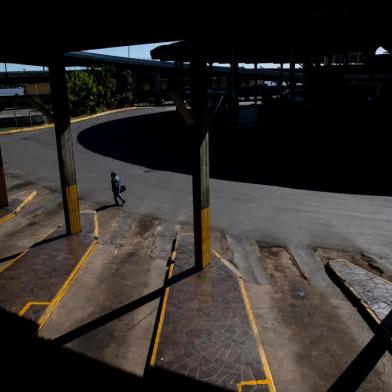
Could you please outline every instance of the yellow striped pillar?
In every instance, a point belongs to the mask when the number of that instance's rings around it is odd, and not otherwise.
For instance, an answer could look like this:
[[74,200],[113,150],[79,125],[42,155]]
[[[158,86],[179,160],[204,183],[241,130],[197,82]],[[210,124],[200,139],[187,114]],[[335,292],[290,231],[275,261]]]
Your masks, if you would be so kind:
[[72,134],[70,122],[70,116],[67,97],[66,80],[63,53],[55,58],[55,61],[49,66],[50,82],[54,118],[55,122],[55,129],[57,148],[59,167],[63,201],[66,229],[68,234],[73,234],[81,231],[78,192],[76,182],[76,176],[73,149]]
[[1,145],[0,148],[0,208],[3,208],[8,206],[8,198],[6,185],[4,168],[3,167],[3,163],[1,149]]
[[210,214],[209,191],[209,153],[208,130],[208,71],[206,61],[200,56],[195,55],[191,62],[192,84],[192,101],[191,99],[192,112],[195,123],[193,128],[194,138],[194,155],[193,159],[194,163],[192,180],[193,188],[194,231],[195,259],[196,267],[202,269],[209,265],[211,256],[210,241]]

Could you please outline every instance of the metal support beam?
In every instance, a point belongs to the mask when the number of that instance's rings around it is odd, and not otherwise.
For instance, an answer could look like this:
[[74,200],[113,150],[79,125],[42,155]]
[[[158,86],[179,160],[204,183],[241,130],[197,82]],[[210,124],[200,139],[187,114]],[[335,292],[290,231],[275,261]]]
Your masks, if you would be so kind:
[[282,98],[283,89],[284,73],[284,64],[282,63],[280,63],[280,74],[278,82],[278,86],[279,96],[281,100]]
[[254,63],[255,79],[254,97],[254,102],[255,106],[257,106],[257,102],[258,86],[258,74],[257,63]]
[[290,100],[293,101],[294,97],[296,83],[295,78],[295,64],[293,52],[293,49],[291,49],[290,60],[290,73],[289,88]]
[[51,92],[55,124],[55,129],[59,167],[61,183],[63,202],[66,228],[68,234],[76,233],[81,231],[78,192],[76,182],[76,176],[74,160],[72,136],[70,121],[70,116],[67,97],[65,69],[62,55],[57,57],[56,61],[49,66]]
[[236,125],[239,117],[239,88],[238,67],[238,63],[237,58],[235,55],[234,50],[232,54],[231,69],[231,85],[232,89],[233,107],[234,121]]
[[154,72],[154,94],[155,104],[156,106],[160,106],[161,104],[161,89],[160,85],[161,81],[160,76],[160,72]]
[[193,186],[194,235],[195,253],[195,264],[198,269],[202,269],[208,266],[210,262],[211,253],[210,244],[210,215],[209,192],[209,150],[208,127],[208,73],[206,61],[199,56],[195,56],[191,62],[192,84],[192,98],[191,103],[194,122],[193,130],[194,136],[194,162],[192,182]]
[[3,163],[1,149],[1,145],[0,148],[0,208],[3,208],[8,206],[8,198],[6,185],[4,169],[3,168]]

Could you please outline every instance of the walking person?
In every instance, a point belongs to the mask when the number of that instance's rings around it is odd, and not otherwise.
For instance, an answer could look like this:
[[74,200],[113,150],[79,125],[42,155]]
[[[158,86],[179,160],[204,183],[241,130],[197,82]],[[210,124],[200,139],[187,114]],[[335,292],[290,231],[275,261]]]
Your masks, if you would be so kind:
[[125,201],[121,196],[120,194],[121,190],[121,181],[118,175],[114,172],[112,172],[111,175],[111,182],[114,199],[116,205],[120,206],[118,199],[120,199],[122,202],[121,206],[122,205],[126,202]]

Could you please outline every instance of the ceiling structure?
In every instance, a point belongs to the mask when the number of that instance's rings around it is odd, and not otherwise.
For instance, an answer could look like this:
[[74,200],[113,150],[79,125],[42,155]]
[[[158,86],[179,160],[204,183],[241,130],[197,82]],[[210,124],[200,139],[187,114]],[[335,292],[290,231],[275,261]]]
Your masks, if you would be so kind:
[[200,53],[214,61],[227,61],[235,53],[239,62],[280,62],[293,57],[299,62],[305,57],[343,52],[365,51],[381,46],[387,49],[392,47],[387,6],[380,2],[368,2],[330,1],[326,3],[297,1],[287,4],[283,2],[259,1],[255,7],[254,2],[243,2],[239,5],[215,2],[213,8],[209,2],[201,0],[182,7],[175,6],[165,3],[138,3],[127,9],[126,3],[96,4],[88,9],[82,9],[67,2],[57,2],[50,6],[33,3],[22,6],[14,1],[2,6],[2,22],[0,26],[0,61],[39,64],[49,64],[60,53],[98,48],[172,41],[186,41],[165,49],[167,54],[173,49],[187,56],[191,51]]

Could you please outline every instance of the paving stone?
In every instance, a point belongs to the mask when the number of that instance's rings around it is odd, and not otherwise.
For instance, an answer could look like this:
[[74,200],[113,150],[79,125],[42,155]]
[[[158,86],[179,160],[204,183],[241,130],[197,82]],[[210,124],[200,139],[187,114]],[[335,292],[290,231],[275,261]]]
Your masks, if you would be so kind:
[[352,288],[361,299],[372,309],[381,322],[385,318],[388,313],[392,311],[392,283],[373,274],[355,265],[344,260],[334,260],[329,262],[329,267],[339,275],[345,284]]
[[[237,391],[237,384],[244,380],[265,379],[265,373],[259,356],[257,342],[250,325],[237,278],[228,268],[214,257],[211,263],[204,271],[194,273],[187,277],[171,285],[166,309],[166,313],[158,349],[156,367],[171,371],[207,382],[233,391]],[[183,272],[193,268],[193,236],[186,236],[180,240],[173,274],[174,278]],[[258,385],[251,388],[256,391],[269,390],[262,386]]]

